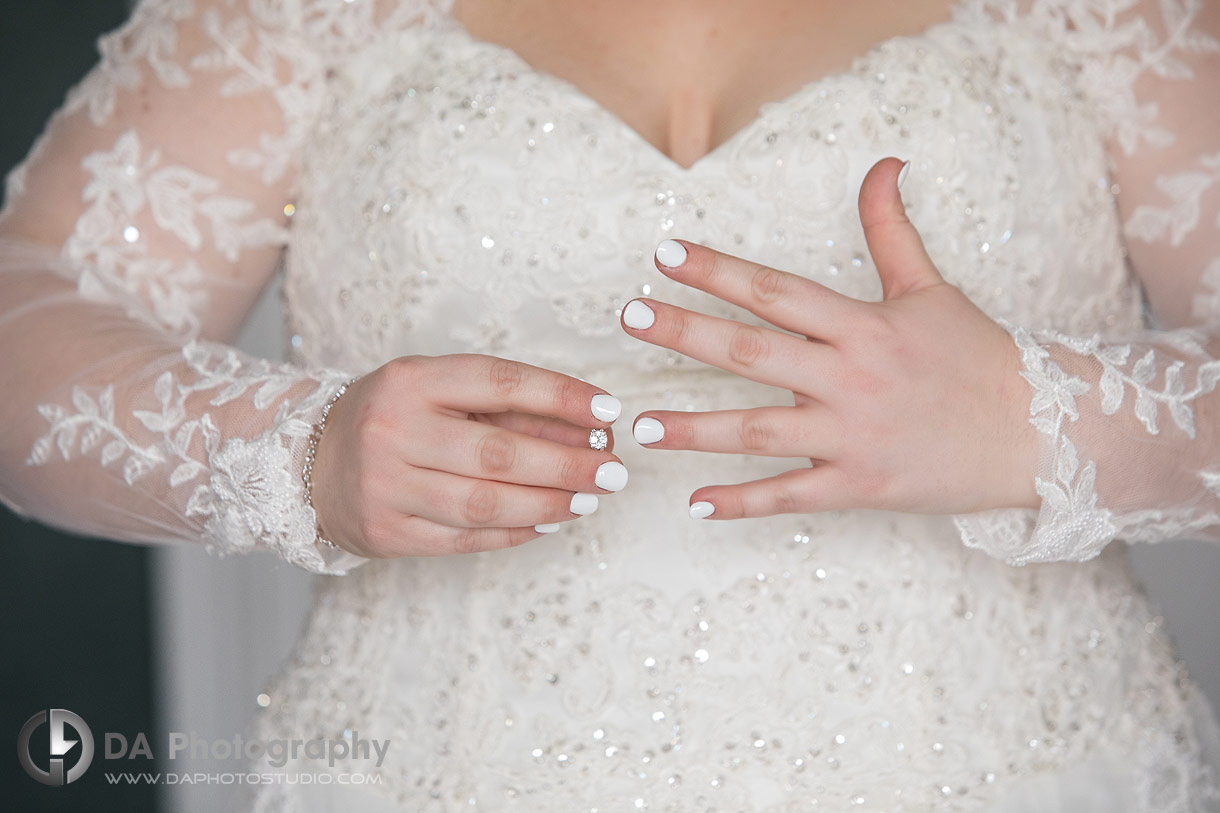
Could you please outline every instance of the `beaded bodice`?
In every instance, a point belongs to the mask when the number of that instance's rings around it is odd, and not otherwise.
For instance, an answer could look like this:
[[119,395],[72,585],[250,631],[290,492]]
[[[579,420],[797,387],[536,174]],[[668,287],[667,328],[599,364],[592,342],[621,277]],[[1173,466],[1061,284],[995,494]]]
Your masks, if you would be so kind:
[[640,292],[710,311],[718,305],[658,275],[651,266],[651,248],[673,235],[804,275],[859,299],[880,300],[880,283],[865,246],[854,201],[864,174],[877,159],[891,153],[914,161],[904,199],[942,273],[990,314],[1024,324],[1086,333],[1140,322],[1139,285],[1126,268],[1098,125],[1070,88],[1072,66],[1056,53],[1057,46],[1020,22],[1000,25],[966,2],[953,19],[918,36],[889,39],[855,61],[851,71],[814,80],[785,99],[764,105],[757,118],[689,169],[681,168],[570,83],[534,69],[504,46],[475,39],[447,14],[387,36],[340,67],[306,158],[306,178],[294,218],[287,291],[300,352],[309,360],[365,368],[404,353],[484,352],[580,373],[607,365],[637,370],[681,369],[695,364],[622,335],[616,311]]

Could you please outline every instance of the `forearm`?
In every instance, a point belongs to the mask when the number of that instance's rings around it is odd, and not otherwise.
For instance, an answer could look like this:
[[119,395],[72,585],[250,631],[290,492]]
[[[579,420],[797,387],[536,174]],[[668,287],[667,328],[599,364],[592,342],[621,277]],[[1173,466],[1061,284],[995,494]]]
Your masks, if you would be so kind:
[[1068,336],[1053,330],[1031,330],[1006,323],[1023,358],[1022,376],[1028,383],[1028,421],[1040,437],[1034,487],[1041,500],[1037,512],[1003,511],[955,517],[965,542],[1016,564],[1039,561],[1082,560],[1094,557],[1109,541],[1156,542],[1178,537],[1220,540],[1220,391],[1220,338],[1199,327],[1167,331],[1144,329],[1121,336]]
[[71,281],[28,263],[4,265],[0,248],[0,342],[9,349],[0,363],[0,383],[7,395],[0,403],[0,418],[6,428],[0,441],[0,497],[17,512],[75,532],[131,541],[158,542],[173,540],[200,542],[220,552],[268,548],[302,567],[321,572],[342,572],[353,560],[327,562],[314,544],[315,516],[304,500],[300,472],[307,436],[325,401],[349,375],[335,370],[308,370],[255,358],[227,345],[195,338],[184,342],[133,318],[115,304],[87,300]]

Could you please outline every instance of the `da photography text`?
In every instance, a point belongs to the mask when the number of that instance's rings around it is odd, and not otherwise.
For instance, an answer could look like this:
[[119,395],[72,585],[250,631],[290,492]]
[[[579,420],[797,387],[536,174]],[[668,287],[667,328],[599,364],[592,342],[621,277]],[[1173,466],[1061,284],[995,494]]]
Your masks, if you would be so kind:
[[[325,760],[332,769],[339,762],[347,759],[376,760],[375,766],[380,768],[390,746],[389,739],[372,739],[360,737],[354,730],[349,737],[326,739],[246,739],[239,735],[226,739],[206,739],[192,732],[169,732],[165,754],[168,759],[218,760],[241,759],[254,760],[266,756],[271,767],[282,768],[292,759]],[[121,733],[106,732],[104,736],[104,759],[156,759],[148,738],[142,731],[130,740]]]

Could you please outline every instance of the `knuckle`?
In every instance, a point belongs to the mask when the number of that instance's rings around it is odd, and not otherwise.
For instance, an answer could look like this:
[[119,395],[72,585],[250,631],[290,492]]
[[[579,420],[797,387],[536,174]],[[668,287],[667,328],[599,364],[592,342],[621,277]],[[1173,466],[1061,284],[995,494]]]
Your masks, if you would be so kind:
[[756,415],[746,415],[742,420],[740,426],[740,442],[745,449],[755,451],[768,448],[774,436],[774,428],[766,418]]
[[358,521],[358,531],[367,549],[371,552],[381,555],[388,551],[393,541],[393,536],[387,524],[379,518],[372,516],[365,516]]
[[852,389],[861,395],[869,399],[879,395],[887,385],[884,377],[868,369],[856,369],[851,375]]
[[492,474],[502,474],[508,472],[513,466],[516,456],[516,444],[507,433],[495,432],[487,435],[479,441],[477,454],[480,468],[483,473]]
[[526,529],[522,530],[516,529],[511,529],[506,531],[505,546],[510,548],[522,545],[538,534],[531,529]]
[[777,489],[774,496],[776,513],[784,514],[791,513],[799,513],[803,510],[802,507],[803,501],[791,486],[782,486]]
[[665,432],[665,441],[696,449],[706,448],[716,445],[716,439],[714,431],[695,418],[682,415],[672,419],[667,418],[664,422]]
[[510,396],[520,388],[523,378],[523,371],[520,363],[505,359],[496,359],[491,365],[488,373],[490,386],[495,393],[500,396]]
[[771,303],[777,301],[788,293],[790,287],[786,275],[775,269],[759,264],[755,268],[751,276],[750,286],[753,297],[761,303]]
[[[729,257],[713,252],[706,257],[700,268],[707,282],[714,285],[720,283],[724,279],[726,274],[731,273]],[[703,255],[706,252],[698,252]]]
[[870,469],[858,472],[854,478],[853,486],[858,495],[864,499],[872,506],[883,502],[888,489],[888,479],[882,472]]
[[417,370],[422,360],[420,357],[412,355],[404,355],[393,358],[385,364],[384,368],[387,372],[397,375],[411,374]]
[[497,489],[490,483],[483,482],[478,484],[471,489],[464,502],[462,510],[464,519],[469,523],[475,525],[481,525],[489,523],[495,518],[498,504]]
[[587,489],[592,482],[592,478],[587,471],[587,467],[579,455],[565,454],[560,461],[558,468],[560,484],[563,488],[571,488],[577,490]]
[[759,330],[751,326],[742,325],[735,328],[729,343],[729,355],[734,362],[745,367],[753,367],[765,356],[767,349],[765,340]]
[[476,552],[480,550],[479,539],[480,541],[480,533],[475,529],[462,529],[457,531],[453,539],[453,550],[455,554],[467,554]]
[[[417,356],[399,356],[386,363],[379,371],[379,375],[375,376],[378,383],[385,386],[391,391],[396,391],[413,386],[419,380],[423,359]],[[379,386],[378,392],[385,392]]]
[[670,343],[677,346],[686,346],[690,340],[692,328],[690,319],[684,312],[675,309],[665,320],[670,338]]
[[555,386],[553,394],[554,403],[560,406],[565,411],[569,409],[578,414],[579,404],[583,401],[587,405],[593,397],[587,393],[586,385],[581,382],[564,376],[559,378]]

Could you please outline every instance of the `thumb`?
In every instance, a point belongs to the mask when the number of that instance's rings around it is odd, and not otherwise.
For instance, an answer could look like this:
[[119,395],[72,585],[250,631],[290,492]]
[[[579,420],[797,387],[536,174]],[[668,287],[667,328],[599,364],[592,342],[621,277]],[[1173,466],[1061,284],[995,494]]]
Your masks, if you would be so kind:
[[921,237],[909,220],[899,190],[899,180],[906,166],[900,159],[889,157],[876,163],[864,178],[859,197],[859,211],[866,241],[881,280],[885,299],[892,299],[944,280],[926,253]]

